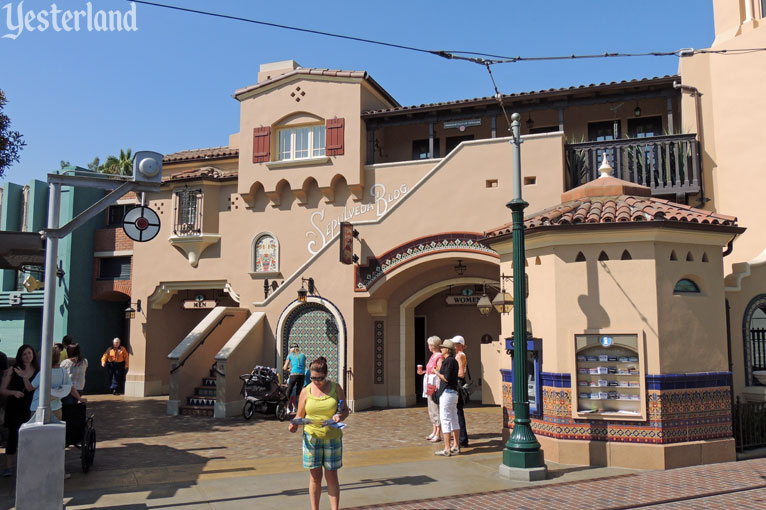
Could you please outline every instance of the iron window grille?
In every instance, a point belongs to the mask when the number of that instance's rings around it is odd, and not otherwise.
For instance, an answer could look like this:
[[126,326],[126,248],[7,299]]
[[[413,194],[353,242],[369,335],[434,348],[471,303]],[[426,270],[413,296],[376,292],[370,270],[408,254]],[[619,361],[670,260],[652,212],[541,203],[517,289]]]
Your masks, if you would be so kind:
[[185,236],[200,235],[202,232],[202,202],[203,194],[201,189],[186,189],[176,191],[174,217],[175,215],[174,234],[178,236]]

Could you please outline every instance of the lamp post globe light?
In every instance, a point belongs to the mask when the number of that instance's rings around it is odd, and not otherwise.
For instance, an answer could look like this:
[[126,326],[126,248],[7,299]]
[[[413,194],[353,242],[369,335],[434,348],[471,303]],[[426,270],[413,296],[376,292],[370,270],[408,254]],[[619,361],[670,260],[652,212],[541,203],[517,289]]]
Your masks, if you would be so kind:
[[523,211],[529,204],[522,199],[521,159],[520,152],[520,115],[516,112],[512,116],[513,173],[514,192],[513,199],[505,205],[512,211],[513,277],[513,295],[516,301],[512,303],[514,315],[514,347],[513,366],[514,370],[513,395],[514,425],[512,432],[503,449],[503,462],[500,466],[500,474],[507,478],[529,480],[540,480],[546,478],[546,469],[540,446],[531,427],[527,380],[526,288],[524,232],[524,222]]

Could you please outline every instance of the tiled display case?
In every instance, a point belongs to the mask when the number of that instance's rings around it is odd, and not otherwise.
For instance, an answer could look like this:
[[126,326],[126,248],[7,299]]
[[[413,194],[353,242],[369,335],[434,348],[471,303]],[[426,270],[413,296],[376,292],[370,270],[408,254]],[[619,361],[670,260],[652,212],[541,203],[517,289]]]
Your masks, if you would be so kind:
[[573,396],[572,414],[574,418],[594,419],[646,420],[645,390],[644,392],[643,347],[639,334],[576,334],[575,339],[575,360],[573,374],[576,384],[572,390]]

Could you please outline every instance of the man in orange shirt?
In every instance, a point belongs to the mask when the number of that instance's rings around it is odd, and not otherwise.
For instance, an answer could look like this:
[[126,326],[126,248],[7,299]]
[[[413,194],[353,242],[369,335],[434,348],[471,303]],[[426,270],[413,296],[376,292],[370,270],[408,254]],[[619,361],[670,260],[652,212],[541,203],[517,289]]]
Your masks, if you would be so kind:
[[114,395],[120,393],[124,393],[125,377],[129,367],[129,355],[127,349],[121,345],[121,340],[118,338],[114,338],[112,347],[108,348],[102,357],[101,361],[102,367],[106,367],[108,371],[110,380],[110,389]]

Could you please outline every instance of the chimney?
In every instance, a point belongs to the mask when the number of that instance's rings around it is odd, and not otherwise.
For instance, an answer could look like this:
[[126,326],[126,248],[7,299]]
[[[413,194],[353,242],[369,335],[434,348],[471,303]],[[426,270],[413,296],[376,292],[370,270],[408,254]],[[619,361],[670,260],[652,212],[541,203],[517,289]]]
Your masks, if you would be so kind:
[[282,61],[270,63],[262,64],[261,63],[258,75],[258,83],[271,79],[277,78],[279,76],[300,68],[300,66],[295,60],[286,60]]

